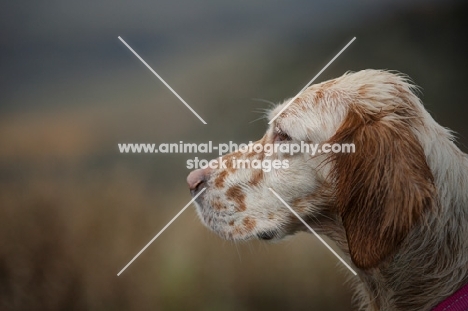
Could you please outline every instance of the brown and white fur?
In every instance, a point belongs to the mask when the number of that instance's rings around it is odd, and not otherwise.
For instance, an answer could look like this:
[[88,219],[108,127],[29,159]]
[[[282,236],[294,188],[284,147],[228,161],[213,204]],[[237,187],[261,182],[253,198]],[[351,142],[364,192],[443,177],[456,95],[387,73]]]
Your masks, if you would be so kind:
[[[204,224],[222,237],[232,240],[244,240],[252,238],[277,239],[306,229],[297,219],[267,188],[272,188],[304,219],[316,230],[334,240],[354,265],[358,273],[356,289],[361,310],[429,310],[468,282],[468,157],[455,146],[450,131],[436,123],[413,92],[414,88],[403,75],[381,70],[364,70],[309,87],[273,122],[258,144],[302,142],[314,143],[355,143],[356,152],[349,154],[296,154],[292,156],[234,152],[222,159],[271,159],[288,157],[289,169],[279,169],[266,173],[259,169],[236,169],[229,165],[224,169],[205,169],[192,172],[187,179],[194,196],[205,186],[207,190],[196,200],[197,211]],[[270,120],[286,105],[286,101],[270,112]]]

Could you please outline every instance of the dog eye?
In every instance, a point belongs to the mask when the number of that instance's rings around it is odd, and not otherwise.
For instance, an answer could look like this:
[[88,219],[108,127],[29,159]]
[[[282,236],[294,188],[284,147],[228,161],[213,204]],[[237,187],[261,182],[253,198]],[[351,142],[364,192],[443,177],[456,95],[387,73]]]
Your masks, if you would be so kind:
[[293,139],[290,136],[285,133],[281,131],[277,131],[275,134],[274,139],[275,142],[287,141],[291,141]]

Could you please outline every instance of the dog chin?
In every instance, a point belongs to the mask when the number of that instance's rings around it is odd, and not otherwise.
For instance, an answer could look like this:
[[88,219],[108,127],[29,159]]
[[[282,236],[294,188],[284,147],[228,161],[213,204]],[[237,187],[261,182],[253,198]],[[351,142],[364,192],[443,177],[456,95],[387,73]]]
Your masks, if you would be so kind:
[[257,238],[264,241],[272,242],[276,242],[282,240],[286,237],[288,236],[288,234],[282,231],[278,230],[265,230],[256,234],[256,238]]

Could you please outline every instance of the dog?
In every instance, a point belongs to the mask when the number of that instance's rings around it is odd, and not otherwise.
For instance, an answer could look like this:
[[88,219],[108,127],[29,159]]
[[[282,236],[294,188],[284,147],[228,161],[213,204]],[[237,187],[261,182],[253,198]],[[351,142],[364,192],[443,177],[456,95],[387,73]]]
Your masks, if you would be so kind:
[[[271,124],[263,137],[255,143],[261,146],[268,144],[281,145],[303,142],[320,144],[355,144],[354,153],[306,153],[292,154],[236,151],[217,159],[213,164],[225,162],[223,167],[199,169],[191,172],[187,179],[192,195],[197,195],[196,208],[202,222],[221,237],[235,241],[252,239],[277,240],[307,228],[269,189],[273,189],[304,221],[320,234],[330,237],[357,271],[355,290],[360,310],[430,310],[461,289],[465,291],[458,301],[468,298],[468,202],[468,156],[455,146],[452,133],[437,123],[425,109],[417,96],[417,89],[404,74],[381,70],[363,70],[309,87],[282,112],[288,101],[279,105],[268,114]],[[235,166],[235,159],[247,160],[287,160],[288,168],[273,169],[269,172],[256,168],[243,169]]]

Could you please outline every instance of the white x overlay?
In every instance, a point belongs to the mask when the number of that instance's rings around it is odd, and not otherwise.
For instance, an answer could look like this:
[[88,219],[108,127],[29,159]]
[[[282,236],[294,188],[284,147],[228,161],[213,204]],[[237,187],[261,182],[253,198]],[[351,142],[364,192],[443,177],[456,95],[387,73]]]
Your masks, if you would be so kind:
[[268,188],[288,209],[306,226],[323,244],[341,261],[354,275],[358,274],[351,268],[349,264],[340,257],[323,239],[323,238],[318,235],[297,213],[276,193],[272,188]]
[[[206,189],[204,187],[200,192],[193,197],[161,230],[150,240],[116,276],[120,276],[143,252],[167,229]],[[327,68],[347,49],[356,38],[354,37],[319,71],[313,78],[299,93],[288,102],[268,124],[270,124],[284,112],[290,105],[295,100],[301,95],[303,91],[309,87],[319,76]],[[154,71],[124,40],[119,35],[118,39],[142,62],[165,86],[204,124],[208,124],[196,113],[196,111],[192,108],[171,88],[168,83]],[[293,214],[317,237],[355,276],[357,274],[346,261],[345,261],[318,235],[295,211],[271,188],[269,189]]]
[[123,39],[119,36],[118,38],[135,56],[153,73],[170,91],[199,119],[203,124],[207,124],[197,113],[193,108],[189,105],[170,87],[168,83],[151,68]]
[[305,89],[306,89],[318,78],[320,74],[334,62],[351,44],[356,38],[357,37],[353,37],[348,43],[348,44],[339,51],[334,57],[334,58],[327,63],[312,79],[311,81],[307,83],[303,89],[285,105],[268,123],[269,124],[270,124],[284,111],[289,107],[291,103],[299,97]]
[[150,244],[152,244],[168,227],[185,211],[198,197],[200,195],[207,189],[203,188],[199,193],[195,195],[189,203],[181,209],[178,214],[171,219],[167,224],[150,242],[136,255],[134,257],[117,275],[118,276],[124,272],[133,262],[134,261],[148,248]]

